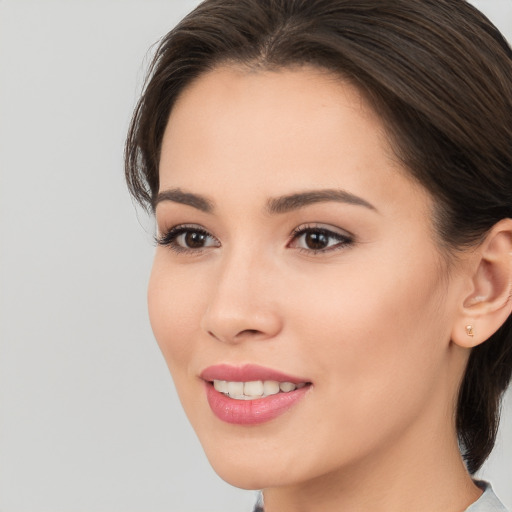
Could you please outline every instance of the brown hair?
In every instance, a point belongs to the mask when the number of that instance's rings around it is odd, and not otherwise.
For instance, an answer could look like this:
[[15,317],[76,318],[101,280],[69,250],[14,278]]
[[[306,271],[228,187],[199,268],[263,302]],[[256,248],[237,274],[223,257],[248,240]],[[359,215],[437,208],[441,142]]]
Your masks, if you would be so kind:
[[[178,96],[196,77],[222,63],[232,63],[271,69],[307,64],[327,69],[354,83],[365,93],[385,122],[396,153],[410,173],[432,194],[436,201],[435,223],[441,245],[451,252],[479,241],[497,221],[512,216],[512,51],[503,37],[487,18],[464,0],[205,0],[161,41],[150,69],[144,91],[134,113],[126,143],[125,164],[127,182],[131,193],[143,206],[152,209],[159,185],[158,167],[162,138],[172,107]],[[494,446],[499,420],[500,399],[510,380],[512,371],[512,316],[487,342],[473,349],[460,388],[456,414],[457,432],[468,469],[472,474],[482,465]]]

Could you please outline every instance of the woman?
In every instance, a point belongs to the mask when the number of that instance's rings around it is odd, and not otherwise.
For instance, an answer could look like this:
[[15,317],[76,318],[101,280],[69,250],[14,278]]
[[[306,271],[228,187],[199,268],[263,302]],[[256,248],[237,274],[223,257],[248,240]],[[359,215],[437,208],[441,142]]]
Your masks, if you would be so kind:
[[504,510],[488,485],[471,479],[494,447],[500,399],[511,378],[512,360],[512,51],[494,26],[464,0],[206,0],[163,39],[157,51],[144,92],[133,117],[126,148],[126,175],[132,195],[156,214],[157,247],[148,295],[151,323],[186,412],[216,472],[229,483],[246,489],[262,489],[265,512],[333,510],[419,511]]

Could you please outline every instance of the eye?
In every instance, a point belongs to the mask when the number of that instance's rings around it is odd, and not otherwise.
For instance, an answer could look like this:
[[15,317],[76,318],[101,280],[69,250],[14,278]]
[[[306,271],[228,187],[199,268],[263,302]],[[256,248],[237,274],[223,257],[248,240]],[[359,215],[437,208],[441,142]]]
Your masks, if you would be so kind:
[[321,227],[313,226],[302,226],[293,231],[291,242],[287,245],[292,248],[296,248],[313,254],[323,252],[339,249],[353,244],[353,237],[350,235]]
[[201,227],[192,225],[178,225],[165,232],[161,236],[156,239],[157,245],[169,247],[176,252],[198,252],[204,249],[212,247],[220,247],[220,241]]

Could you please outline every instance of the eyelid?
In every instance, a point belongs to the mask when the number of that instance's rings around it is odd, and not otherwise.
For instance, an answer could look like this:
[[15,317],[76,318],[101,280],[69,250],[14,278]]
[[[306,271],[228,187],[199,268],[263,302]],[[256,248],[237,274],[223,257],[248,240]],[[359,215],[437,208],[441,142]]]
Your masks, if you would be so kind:
[[[355,236],[351,233],[342,229],[320,223],[307,223],[299,226],[292,231],[287,246],[309,254],[313,254],[326,253],[342,249],[352,245],[355,243]],[[311,232],[323,233],[328,237],[338,240],[338,243],[326,247],[322,249],[315,249],[299,247],[292,247],[292,243],[308,233],[313,233]]]
[[[205,250],[214,247],[220,247],[220,242],[217,238],[201,225],[195,224],[178,224],[167,229],[161,230],[155,237],[155,243],[159,246],[167,247],[177,253],[187,253],[196,255],[201,253]],[[217,244],[213,246],[212,245],[196,248],[182,246],[176,243],[177,238],[183,234],[188,232],[194,232],[206,235],[217,242]]]

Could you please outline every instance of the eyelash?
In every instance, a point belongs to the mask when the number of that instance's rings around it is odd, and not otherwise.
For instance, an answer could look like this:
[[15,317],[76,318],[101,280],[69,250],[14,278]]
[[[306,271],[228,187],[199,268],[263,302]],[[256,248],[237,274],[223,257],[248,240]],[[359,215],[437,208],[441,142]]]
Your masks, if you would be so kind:
[[220,245],[220,242],[206,230],[196,225],[179,225],[171,228],[160,236],[156,238],[157,245],[161,246],[168,247],[175,252],[181,254],[185,253],[194,254],[199,254],[208,246],[197,248],[186,247],[178,244],[177,240],[180,236],[189,233],[195,233],[207,237],[209,237],[214,240]]
[[298,226],[292,233],[290,240],[287,246],[288,247],[294,242],[310,234],[322,235],[329,239],[333,239],[338,242],[334,244],[320,249],[316,249],[297,247],[297,250],[304,252],[310,255],[313,254],[313,255],[325,253],[342,249],[354,244],[354,239],[352,235],[339,233],[323,227],[312,225]]
[[[210,247],[220,247],[220,241],[203,228],[195,225],[178,225],[170,229],[155,239],[157,245],[167,247],[179,254],[190,254],[199,255],[206,249]],[[301,247],[294,247],[299,251],[303,252],[309,255],[324,254],[333,251],[339,250],[347,247],[353,245],[354,239],[352,235],[338,233],[332,230],[326,228],[313,225],[305,225],[294,228],[286,247],[293,247],[292,244],[298,242],[300,238],[308,235],[320,235],[325,237],[330,240],[334,239],[338,242],[324,248],[316,249]],[[188,233],[194,233],[214,240],[215,244],[205,246],[196,248],[187,247],[179,244],[177,241],[180,236]]]

